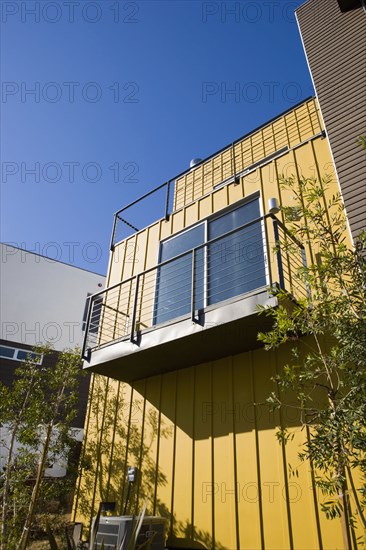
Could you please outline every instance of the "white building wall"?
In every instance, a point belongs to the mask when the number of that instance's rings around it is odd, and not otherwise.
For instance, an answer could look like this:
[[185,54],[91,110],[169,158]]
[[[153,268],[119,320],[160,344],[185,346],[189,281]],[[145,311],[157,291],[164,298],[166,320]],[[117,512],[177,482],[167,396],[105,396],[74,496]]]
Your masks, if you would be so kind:
[[0,339],[27,344],[33,346],[40,343],[50,342],[56,350],[60,351],[66,348],[73,348],[77,345],[81,346],[83,337],[82,328],[82,321],[87,294],[97,292],[103,289],[106,277],[1,243],[1,264],[0,289],[1,301],[0,312],[1,328]]
[[[11,434],[9,431],[9,426],[6,424],[0,427],[0,471],[2,472],[4,467],[6,466],[10,442],[11,440]],[[67,462],[64,457],[60,456],[54,457],[45,470],[45,477],[52,477],[57,478],[66,476],[67,470]],[[82,442],[84,429],[72,428],[72,435],[76,441]],[[16,441],[15,443],[13,452],[15,456],[19,450],[28,449]],[[34,458],[37,458],[36,454]]]

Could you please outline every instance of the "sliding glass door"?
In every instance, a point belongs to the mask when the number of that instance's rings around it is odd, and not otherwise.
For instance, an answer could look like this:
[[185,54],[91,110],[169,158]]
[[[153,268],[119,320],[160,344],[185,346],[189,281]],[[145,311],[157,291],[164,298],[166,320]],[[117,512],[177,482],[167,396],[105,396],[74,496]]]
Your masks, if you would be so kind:
[[[194,309],[198,310],[245,293],[266,285],[266,278],[264,256],[263,223],[260,219],[259,199],[257,198],[210,220],[204,222],[188,230],[161,243],[159,263],[165,264],[158,268],[154,312],[154,324],[162,323],[190,313],[192,305],[192,250],[196,247],[200,247],[195,253],[195,284]],[[239,229],[243,225],[247,226]]]
[[[161,243],[160,256],[159,264],[169,260],[169,262],[158,269],[157,278],[155,307],[154,314],[154,324],[162,323],[189,313],[191,309],[192,281],[192,249],[204,243],[205,239],[205,224],[201,224],[197,226]],[[195,254],[196,276],[196,280],[203,281],[204,259],[204,251],[201,247]],[[203,308],[203,285],[200,283],[196,285],[195,298],[196,308]],[[176,256],[181,256],[174,260]]]
[[[207,262],[208,284],[208,305],[217,303],[251,291],[266,284],[262,227],[262,222],[258,219],[260,215],[259,200],[256,199],[226,213],[210,222],[208,226],[208,240],[219,238],[208,246]],[[238,229],[245,224],[251,224],[242,229]],[[228,236],[219,237],[230,232]]]

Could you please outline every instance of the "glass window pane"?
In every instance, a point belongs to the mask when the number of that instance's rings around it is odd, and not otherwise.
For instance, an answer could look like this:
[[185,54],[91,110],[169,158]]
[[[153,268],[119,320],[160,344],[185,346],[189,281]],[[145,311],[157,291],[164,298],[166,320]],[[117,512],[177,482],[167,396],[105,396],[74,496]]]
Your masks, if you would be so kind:
[[91,294],[92,293],[87,293],[87,297],[85,301],[84,310],[82,320],[82,331],[85,332],[86,326],[87,317],[89,304],[89,299],[88,299]]
[[18,350],[17,355],[17,359],[20,360],[27,360],[28,358],[33,361],[38,363],[39,361],[40,363],[40,358],[41,356],[39,354],[35,353],[25,350]]
[[160,259],[160,263],[175,257],[183,253],[188,251],[204,242],[204,226],[205,225],[201,224],[181,234],[166,241],[161,244]]
[[0,346],[0,355],[3,357],[9,358],[13,358],[15,349],[13,348],[9,348],[2,346]]
[[101,296],[97,296],[93,301],[92,305],[92,309],[90,319],[89,329],[89,333],[92,333],[97,334],[99,329],[100,320],[103,303],[103,297]]
[[259,200],[255,199],[215,219],[210,222],[208,229],[209,233],[208,238],[210,240],[216,237],[218,237],[251,221],[260,217]]
[[[261,221],[258,221],[246,228],[241,229],[226,237],[222,237],[208,247],[208,304],[214,304],[253,290],[266,284]],[[209,223],[209,239],[215,238],[239,227],[259,217],[259,200],[255,199]]]
[[[240,227],[260,218],[259,199],[255,199],[208,222],[208,240],[216,239],[214,243],[196,251],[195,264],[195,310],[203,309],[207,305],[214,304],[251,291],[266,285],[266,279],[264,257],[264,248],[261,219],[242,229]],[[201,224],[161,244],[160,262],[172,261],[158,269],[154,315],[154,324],[161,323],[188,314],[191,310],[192,278],[192,253],[188,252],[203,243],[205,238],[205,225]],[[232,235],[222,236],[231,231],[235,231]],[[182,254],[181,258],[173,259]]]
[[[189,253],[159,268],[157,275],[157,281],[156,296],[154,312],[154,324],[162,323],[167,321],[189,313],[191,309],[192,279],[192,254]],[[172,259],[177,256],[191,250],[204,242],[204,223],[161,244],[160,258],[160,262]],[[203,308],[203,284],[204,260],[203,262],[204,254],[202,249],[196,252],[195,305],[197,309]]]

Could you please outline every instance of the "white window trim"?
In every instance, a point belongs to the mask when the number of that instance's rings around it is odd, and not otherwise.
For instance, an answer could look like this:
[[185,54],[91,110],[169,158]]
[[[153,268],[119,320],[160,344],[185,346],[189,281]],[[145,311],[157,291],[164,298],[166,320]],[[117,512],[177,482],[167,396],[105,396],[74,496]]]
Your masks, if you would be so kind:
[[[262,196],[261,192],[258,190],[249,195],[225,207],[218,211],[211,214],[205,218],[196,222],[192,225],[185,228],[172,235],[160,240],[158,256],[158,266],[161,262],[162,245],[163,244],[176,238],[201,225],[204,226],[204,241],[203,245],[207,245],[208,239],[208,224],[212,221],[217,219],[255,200],[258,200],[260,218],[263,218],[264,214]],[[265,223],[265,220],[261,219],[261,229],[263,249],[263,257],[265,276],[267,287],[270,283],[269,257],[269,244],[267,241],[267,235]],[[208,270],[207,261],[207,246],[204,246],[204,275],[203,298],[203,307],[206,308],[208,304],[208,297],[207,274]],[[284,151],[279,154],[284,154]]]
[[43,360],[43,355],[33,351],[21,348],[15,348],[17,347],[2,345],[1,343],[1,348],[10,349],[14,351],[13,356],[14,357],[5,356],[7,355],[2,355],[0,350],[0,358],[7,359],[13,361],[19,362],[26,361],[23,359],[19,359],[18,356],[18,352],[23,352],[27,354],[35,354],[39,357],[39,361],[34,361],[35,364],[37,364],[41,365]]

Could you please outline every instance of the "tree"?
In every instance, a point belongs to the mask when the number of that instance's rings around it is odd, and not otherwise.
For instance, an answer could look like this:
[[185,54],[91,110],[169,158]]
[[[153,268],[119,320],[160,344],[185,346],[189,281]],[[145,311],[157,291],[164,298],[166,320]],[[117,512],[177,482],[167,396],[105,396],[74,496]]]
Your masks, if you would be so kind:
[[[289,392],[294,392],[302,426],[306,429],[307,438],[299,454],[300,461],[310,461],[315,473],[315,484],[327,498],[321,506],[328,518],[341,517],[346,549],[350,547],[356,519],[366,528],[365,514],[366,496],[366,262],[364,252],[366,248],[366,235],[362,232],[354,249],[347,241],[347,223],[340,195],[329,197],[330,177],[321,180],[291,177],[280,182],[293,194],[294,205],[281,208],[292,234],[313,252],[309,264],[296,270],[294,276],[299,284],[305,284],[308,290],[307,298],[295,301],[285,290],[275,291],[279,301],[278,308],[260,310],[262,314],[270,316],[273,321],[272,330],[258,335],[266,349],[274,349],[284,344],[292,345],[292,359],[274,379],[278,389],[267,399],[273,409],[286,406],[285,399]],[[292,437],[288,430],[282,429],[277,434],[281,443],[286,444]],[[293,246],[289,242],[280,244],[282,250],[291,255]],[[355,482],[355,473],[360,481]]]
[[[46,366],[43,358],[42,365],[37,364],[31,354],[16,371],[16,377],[12,387],[8,388],[0,383],[0,425],[5,436],[1,442],[7,451],[0,488],[1,502],[1,550],[10,550],[14,548],[23,550],[28,546],[30,532],[38,514],[47,510],[47,500],[60,497],[61,483],[44,477],[48,463],[55,460],[67,462],[68,455],[75,442],[71,426],[77,412],[77,393],[81,372],[81,362],[79,350],[68,350],[59,354],[55,366]],[[35,348],[36,353],[42,354],[44,358],[52,353],[50,346]]]

